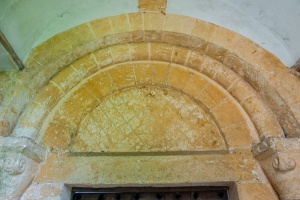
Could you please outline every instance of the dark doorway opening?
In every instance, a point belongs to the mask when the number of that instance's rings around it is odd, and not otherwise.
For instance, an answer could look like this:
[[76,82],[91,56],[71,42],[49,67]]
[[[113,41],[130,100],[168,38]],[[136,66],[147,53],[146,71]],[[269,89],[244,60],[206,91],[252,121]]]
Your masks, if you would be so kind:
[[115,188],[72,188],[72,200],[229,200],[229,187],[221,186],[223,187],[214,187],[199,186],[195,187],[131,187],[127,188],[123,187]]

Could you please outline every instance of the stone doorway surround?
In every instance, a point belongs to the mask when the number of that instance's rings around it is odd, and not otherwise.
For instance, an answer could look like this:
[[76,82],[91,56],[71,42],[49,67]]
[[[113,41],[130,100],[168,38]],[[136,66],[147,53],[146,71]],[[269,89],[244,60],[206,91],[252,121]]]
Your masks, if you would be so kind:
[[6,76],[13,76],[21,83],[12,85],[4,81],[4,85],[16,92],[5,95],[3,100],[12,102],[0,112],[7,117],[2,121],[1,152],[1,199],[67,199],[72,186],[102,187],[140,185],[223,185],[230,186],[232,199],[299,199],[299,140],[300,130],[299,121],[300,83],[296,72],[287,68],[274,56],[251,41],[233,32],[218,26],[188,17],[157,12],[141,12],[121,15],[97,20],[79,26],[57,35],[34,49],[26,64],[27,68],[21,74],[10,73]]

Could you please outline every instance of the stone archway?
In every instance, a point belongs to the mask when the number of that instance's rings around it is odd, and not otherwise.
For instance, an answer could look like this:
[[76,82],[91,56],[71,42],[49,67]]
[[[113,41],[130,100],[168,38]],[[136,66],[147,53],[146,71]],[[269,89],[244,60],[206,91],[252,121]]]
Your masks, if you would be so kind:
[[[37,144],[47,149],[47,156],[31,185],[23,195],[25,199],[44,198],[42,196],[67,194],[67,188],[60,187],[64,184],[71,186],[81,185],[90,186],[132,185],[136,184],[153,185],[175,184],[188,185],[229,185],[236,188],[237,193],[235,197],[254,199],[259,196],[268,199],[277,199],[276,194],[260,168],[251,151],[253,146],[260,143],[254,150],[257,157],[273,148],[275,152],[282,151],[274,148],[268,138],[294,137],[299,135],[299,90],[294,89],[300,84],[296,77],[269,53],[243,37],[223,28],[198,20],[183,16],[154,13],[133,13],[98,20],[81,25],[56,36],[34,49],[27,63],[28,69],[17,77],[27,84],[16,85],[11,106],[4,110],[7,117],[3,123],[14,129],[11,136],[18,138],[27,138],[23,150],[18,153],[32,152],[25,154],[33,165],[42,160],[43,154],[34,155],[35,149],[29,147]],[[269,171],[269,164],[273,158],[272,152],[267,159],[262,161],[265,172]],[[145,108],[144,112],[135,111],[131,104]],[[151,122],[141,123],[142,116],[134,118],[138,114],[142,114]],[[283,171],[295,174],[294,167]],[[277,191],[281,196],[284,192],[275,185]],[[129,123],[137,120],[138,128]],[[129,110],[125,113],[119,112],[117,108]],[[13,143],[5,149],[15,149]],[[115,102],[111,110],[108,106],[111,102]],[[29,185],[33,176],[26,179]],[[282,77],[288,79],[282,85]]]

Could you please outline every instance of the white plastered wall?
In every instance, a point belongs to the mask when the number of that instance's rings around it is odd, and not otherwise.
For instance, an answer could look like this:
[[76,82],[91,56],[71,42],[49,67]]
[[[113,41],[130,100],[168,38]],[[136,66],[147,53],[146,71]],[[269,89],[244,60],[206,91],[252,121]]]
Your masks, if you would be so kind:
[[[284,1],[280,0],[168,0],[167,13],[179,14],[189,16],[216,24],[234,31],[252,40],[278,57],[287,66],[292,66],[300,56],[300,0],[294,0]],[[56,34],[83,23],[96,19],[125,13],[138,12],[138,0],[32,0],[0,0],[0,28],[17,53],[21,60],[25,61],[32,48],[43,42]]]

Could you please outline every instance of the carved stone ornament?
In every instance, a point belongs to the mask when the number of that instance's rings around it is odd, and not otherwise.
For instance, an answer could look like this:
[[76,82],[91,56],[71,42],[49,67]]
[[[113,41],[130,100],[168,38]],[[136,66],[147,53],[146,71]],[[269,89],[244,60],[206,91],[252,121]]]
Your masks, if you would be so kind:
[[45,149],[44,149],[29,138],[19,137],[12,137],[8,136],[6,137],[0,136],[0,152],[20,153],[21,154],[29,158],[30,158],[39,163],[45,159],[46,153]]
[[279,153],[278,152],[274,158],[273,157],[272,165],[274,168],[276,170],[280,172],[285,172],[289,171],[294,170],[296,166],[296,162],[293,159],[283,155]]
[[0,136],[0,192],[0,199],[7,199],[16,200],[20,198],[26,189],[32,181],[37,171],[39,163],[45,159],[46,153],[45,149],[39,145],[35,143],[32,139],[23,137]]
[[24,158],[12,157],[10,158],[6,158],[4,162],[4,167],[3,167],[5,171],[11,175],[18,175],[24,172],[24,171],[26,167],[26,162]]
[[299,188],[300,178],[300,167],[296,164],[300,163],[300,138],[266,138],[265,140],[253,147],[252,151],[255,158],[259,161],[261,166],[270,182],[278,194],[281,200],[285,200],[300,199],[300,192]]

